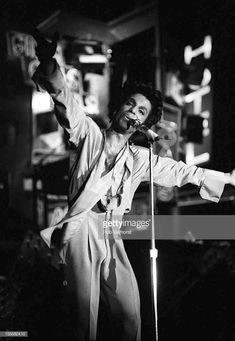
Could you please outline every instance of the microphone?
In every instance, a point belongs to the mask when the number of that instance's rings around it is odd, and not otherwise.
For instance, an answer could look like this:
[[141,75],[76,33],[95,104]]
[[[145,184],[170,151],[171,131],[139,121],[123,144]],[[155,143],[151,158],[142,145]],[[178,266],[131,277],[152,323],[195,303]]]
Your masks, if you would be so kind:
[[152,130],[148,128],[144,125],[142,124],[140,120],[136,119],[128,119],[129,121],[130,126],[134,127],[135,128],[139,131],[145,134],[149,141],[152,142],[157,141],[161,139],[158,134],[157,134]]

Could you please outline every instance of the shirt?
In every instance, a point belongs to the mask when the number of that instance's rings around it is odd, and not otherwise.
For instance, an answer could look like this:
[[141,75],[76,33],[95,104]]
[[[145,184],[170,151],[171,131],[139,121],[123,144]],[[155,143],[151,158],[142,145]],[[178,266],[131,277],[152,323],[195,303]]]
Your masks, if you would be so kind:
[[[68,89],[65,79],[58,66],[55,61],[55,67],[53,72],[49,75],[45,75],[39,66],[33,77],[34,80],[39,87],[50,94],[55,104],[55,114],[60,124],[66,129],[70,136],[70,140],[76,147],[76,151],[72,156],[70,162],[68,202],[69,200],[69,210],[59,223],[41,231],[41,236],[50,247],[51,236],[55,228],[61,228],[64,223],[68,223],[75,220],[82,222],[82,217],[102,198],[111,186],[118,188],[122,180],[123,180],[122,200],[120,206],[113,208],[113,215],[122,216],[126,211],[130,210],[133,197],[136,190],[141,182],[149,180],[149,153],[147,148],[127,144],[117,157],[117,161],[112,169],[106,174],[102,176],[105,165],[105,156],[104,148],[106,141],[106,131],[99,128],[97,124],[88,116],[83,111],[72,92]],[[224,188],[226,182],[225,173],[203,169],[192,165],[187,165],[181,161],[178,162],[170,158],[154,155],[153,160],[153,176],[155,184],[167,187],[177,186],[180,187],[188,183],[190,183],[200,187],[200,194],[202,198],[218,202]],[[121,171],[125,168],[126,179],[122,179],[123,172]]]

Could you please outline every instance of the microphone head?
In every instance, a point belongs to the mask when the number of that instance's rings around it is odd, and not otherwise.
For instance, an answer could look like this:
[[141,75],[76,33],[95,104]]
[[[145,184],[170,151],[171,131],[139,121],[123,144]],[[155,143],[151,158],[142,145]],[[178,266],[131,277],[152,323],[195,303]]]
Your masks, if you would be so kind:
[[142,124],[140,120],[136,119],[134,119],[128,118],[129,124],[131,126],[137,129],[142,125],[140,124]]

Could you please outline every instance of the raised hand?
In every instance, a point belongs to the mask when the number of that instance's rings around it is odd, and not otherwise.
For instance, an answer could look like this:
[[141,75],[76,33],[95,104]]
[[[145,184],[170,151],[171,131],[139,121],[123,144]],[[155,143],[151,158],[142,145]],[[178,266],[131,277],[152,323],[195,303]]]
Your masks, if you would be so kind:
[[57,42],[59,38],[59,36],[58,32],[54,33],[52,38],[51,41],[47,40],[38,30],[34,30],[33,36],[37,44],[37,45],[35,49],[36,55],[41,63],[46,63],[51,60],[54,55],[56,51],[57,46]]

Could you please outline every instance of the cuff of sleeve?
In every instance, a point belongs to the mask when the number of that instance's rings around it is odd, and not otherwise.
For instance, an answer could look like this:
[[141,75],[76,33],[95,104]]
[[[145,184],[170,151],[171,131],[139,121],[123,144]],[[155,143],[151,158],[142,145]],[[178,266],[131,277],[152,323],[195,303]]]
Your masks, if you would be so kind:
[[34,82],[38,91],[44,92],[46,91],[51,95],[56,95],[56,96],[62,92],[60,91],[64,88],[64,84],[65,82],[64,77],[56,61],[56,60],[53,59],[54,65],[54,67],[50,74],[45,74],[41,65],[41,63],[38,67],[36,71],[32,77],[32,79]]
[[224,187],[227,181],[224,173],[211,170],[204,170],[204,176],[202,182],[201,188],[199,193],[200,193],[201,198],[212,201],[217,203],[219,201],[224,189]]

